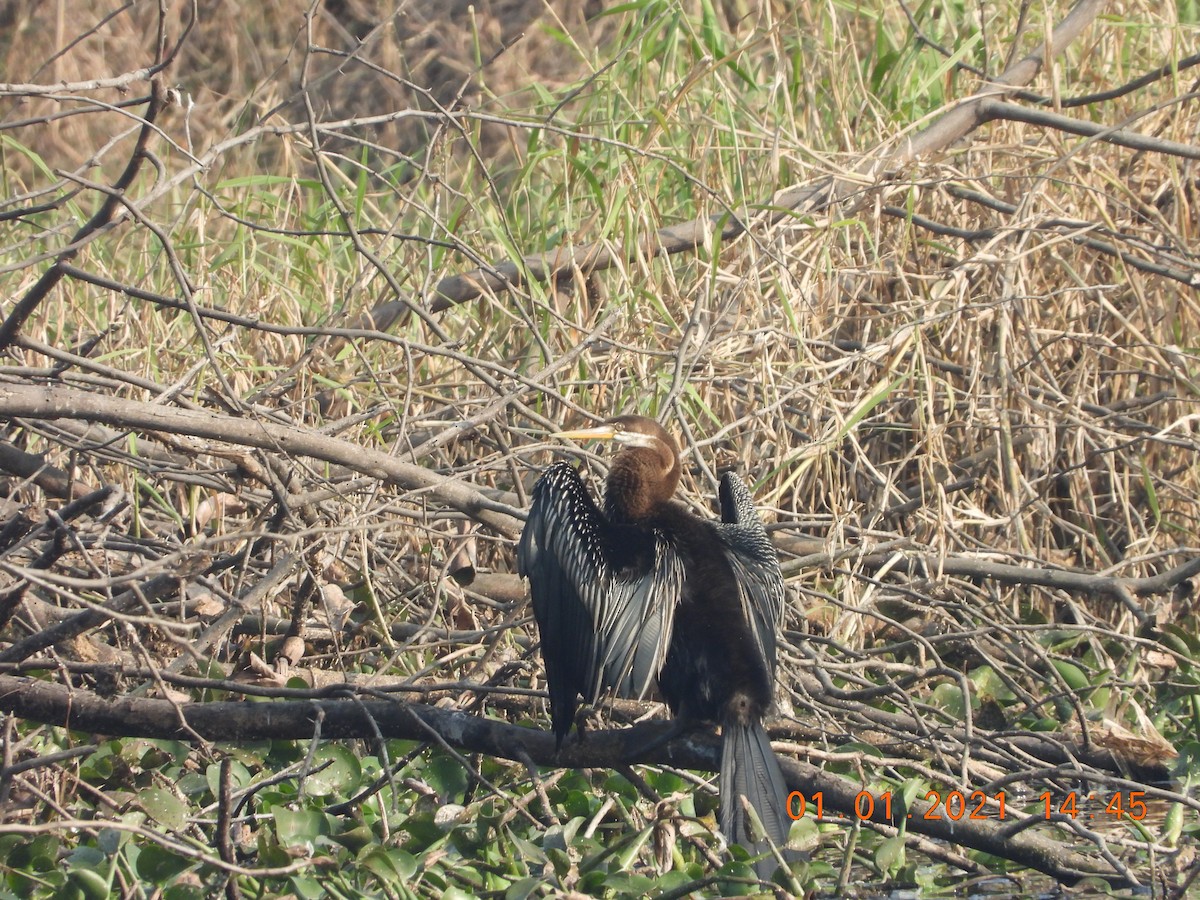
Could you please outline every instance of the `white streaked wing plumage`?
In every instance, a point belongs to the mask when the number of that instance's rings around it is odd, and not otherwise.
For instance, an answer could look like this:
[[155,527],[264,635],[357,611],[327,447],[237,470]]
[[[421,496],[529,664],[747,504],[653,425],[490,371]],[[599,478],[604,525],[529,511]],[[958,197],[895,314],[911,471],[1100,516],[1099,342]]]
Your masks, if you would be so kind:
[[717,526],[721,539],[734,551],[727,556],[733,567],[743,613],[750,624],[759,650],[773,673],[776,660],[776,635],[780,627],[785,599],[785,588],[774,547],[754,508],[752,496],[746,486],[736,474],[729,472],[722,477],[719,496],[721,503],[723,524]]
[[[576,689],[592,704],[608,689],[624,697],[643,697],[664,663],[675,608],[683,580],[682,562],[662,532],[654,532],[654,563],[643,573],[617,571],[603,536],[608,525],[574,469],[563,462],[549,467],[536,485],[528,523],[518,548],[518,569],[530,578],[534,605],[544,646],[548,640],[570,648],[577,656],[567,662],[560,677],[577,680]],[[578,631],[589,631],[589,637],[581,642]],[[580,630],[582,616],[590,627]]]

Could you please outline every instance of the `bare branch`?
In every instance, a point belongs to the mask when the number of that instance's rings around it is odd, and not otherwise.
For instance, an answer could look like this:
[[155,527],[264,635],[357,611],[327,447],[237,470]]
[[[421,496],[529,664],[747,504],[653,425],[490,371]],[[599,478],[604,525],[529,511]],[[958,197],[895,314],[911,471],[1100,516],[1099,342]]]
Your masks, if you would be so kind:
[[[1015,104],[986,99],[979,107],[980,115],[985,121],[1002,120],[1026,123],[1104,141],[1137,150],[1161,153],[1187,159],[1200,160],[1200,147],[1139,134],[1125,129],[1086,122],[1040,109],[1031,109]],[[1200,95],[1192,94],[1176,98],[1176,102],[1185,102]]]
[[142,166],[150,137],[154,132],[154,122],[165,101],[161,87],[156,87],[147,106],[136,145],[125,169],[95,213],[75,234],[67,246],[58,256],[55,263],[43,275],[14,305],[12,310],[0,325],[0,351],[10,345],[25,322],[64,276],[61,264],[74,257],[83,243],[113,221],[115,212],[119,206],[118,196],[130,186]]
[[400,462],[390,455],[296,426],[238,418],[197,410],[172,409],[51,385],[1,384],[0,389],[0,418],[79,419],[125,428],[176,433],[315,458],[334,463],[398,485],[410,491],[425,492],[504,535],[514,537],[520,532],[521,512],[491,500],[461,482],[415,465]]

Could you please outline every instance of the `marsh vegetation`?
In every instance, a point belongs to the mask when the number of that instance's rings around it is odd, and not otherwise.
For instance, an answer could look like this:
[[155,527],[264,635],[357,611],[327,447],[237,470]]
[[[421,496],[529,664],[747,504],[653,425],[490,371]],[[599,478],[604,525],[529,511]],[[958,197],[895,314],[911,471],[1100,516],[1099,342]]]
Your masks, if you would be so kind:
[[[700,733],[655,747],[657,705],[616,701],[556,756],[531,615],[512,555],[533,479],[552,459],[575,456],[598,486],[605,459],[545,436],[619,411],[658,418],[684,446],[682,495],[708,516],[721,472],[732,467],[752,486],[789,582],[772,734],[799,812],[790,841],[810,854],[775,890],[864,897],[904,885],[935,896],[970,878],[1042,876],[1099,890],[1182,897],[1193,883],[1200,737],[1196,575],[1200,570],[1197,14],[1195,3],[831,3],[712,0],[511,3],[87,4],[0,4],[0,270],[3,274],[0,380],[0,893],[25,897],[379,896],[704,895],[752,890],[754,868],[723,846],[714,822],[717,739]],[[627,758],[630,725],[653,751]]]

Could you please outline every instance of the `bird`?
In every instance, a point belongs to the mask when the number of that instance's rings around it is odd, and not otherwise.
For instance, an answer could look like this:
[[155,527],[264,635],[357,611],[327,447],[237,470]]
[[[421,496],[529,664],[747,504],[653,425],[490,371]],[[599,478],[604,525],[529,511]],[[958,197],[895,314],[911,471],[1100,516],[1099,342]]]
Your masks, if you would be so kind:
[[[787,841],[786,783],[763,724],[774,697],[777,637],[786,593],[775,550],[756,512],[750,492],[736,473],[723,474],[719,487],[720,522],[699,517],[674,498],[681,476],[678,444],[659,423],[643,416],[621,415],[590,428],[559,432],[554,437],[611,441],[619,445],[607,475],[602,510],[592,498],[575,468],[562,461],[546,467],[534,486],[529,514],[518,544],[518,573],[528,578],[546,672],[552,727],[559,750],[574,720],[580,699],[593,705],[606,693],[642,699],[655,683],[676,720],[687,726],[702,722],[718,722],[722,731],[719,825],[728,841],[744,846],[759,858],[754,869],[765,881],[776,864],[762,833],[779,847]],[[742,799],[755,809],[763,829],[753,828]]]

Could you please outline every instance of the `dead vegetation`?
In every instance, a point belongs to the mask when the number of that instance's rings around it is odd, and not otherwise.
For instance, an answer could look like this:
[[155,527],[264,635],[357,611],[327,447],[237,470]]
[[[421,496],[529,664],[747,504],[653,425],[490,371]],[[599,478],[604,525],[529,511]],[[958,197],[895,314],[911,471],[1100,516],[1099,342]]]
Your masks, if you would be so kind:
[[[791,585],[776,728],[794,786],[853,821],[857,791],[912,790],[913,821],[866,815],[882,835],[971,873],[985,868],[958,848],[982,849],[1071,882],[1087,877],[1181,894],[1190,882],[1188,838],[1166,826],[1099,835],[1058,808],[1082,784],[1197,820],[1186,774],[1196,738],[1195,578],[1200,551],[1197,425],[1196,86],[1182,26],[1148,4],[1124,11],[1120,29],[1082,1],[1077,30],[995,16],[980,39],[991,80],[946,62],[932,33],[916,42],[939,74],[911,74],[912,125],[885,103],[891,76],[864,38],[797,37],[822,21],[819,9],[722,8],[723,57],[686,3],[676,19],[571,20],[551,5],[519,41],[512,26],[481,19],[488,51],[449,57],[440,24],[391,47],[389,18],[360,4],[331,4],[305,17],[274,8],[227,63],[217,21],[140,4],[72,42],[61,6],[50,69],[25,63],[14,40],[7,71],[30,83],[130,78],[118,87],[5,85],[5,156],[3,341],[12,361],[0,371],[1,468],[8,474],[0,544],[0,707],[7,711],[3,789],[15,825],[50,815],[29,778],[57,727],[194,741],[208,759],[231,741],[308,735],[318,700],[324,737],[403,737],[529,764],[617,765],[608,731],[556,761],[550,744],[503,721],[543,724],[541,664],[511,555],[529,482],[558,447],[539,436],[567,421],[619,411],[658,415],[686,446],[684,494],[702,505],[729,466],[755,483]],[[955,791],[1024,798],[1008,823],[927,820],[928,803]],[[592,56],[593,40],[662,81],[653,103]],[[209,704],[214,695],[276,697],[276,732],[262,718]],[[640,761],[700,769],[713,760],[702,739]],[[666,52],[637,55],[673,26],[696,44],[690,68]],[[996,91],[994,76],[1049,48],[1050,65]],[[419,79],[414,58],[462,76],[452,96]],[[525,69],[545,61],[549,101],[524,99]],[[797,836],[851,859],[849,830]],[[127,57],[95,49],[110,31],[138,49]],[[66,782],[67,763],[52,757],[40,767]],[[622,121],[606,92],[640,112]],[[131,133],[106,145],[114,115]],[[844,892],[850,862],[824,883]],[[237,874],[221,849],[205,862]],[[540,783],[543,822],[558,816]],[[541,44],[553,26],[574,37]],[[616,704],[620,720],[646,711]]]

